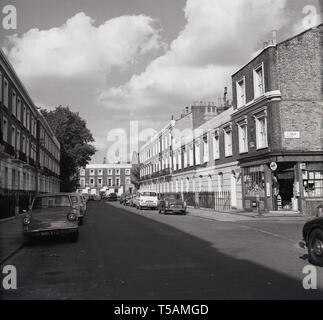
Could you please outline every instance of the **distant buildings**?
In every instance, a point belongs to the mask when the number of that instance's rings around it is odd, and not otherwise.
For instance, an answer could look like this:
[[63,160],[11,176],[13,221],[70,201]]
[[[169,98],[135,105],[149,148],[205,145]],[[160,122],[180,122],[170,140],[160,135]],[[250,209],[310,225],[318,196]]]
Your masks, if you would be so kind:
[[0,49],[0,126],[1,130],[0,139],[0,218],[8,217],[16,214],[27,208],[32,195],[38,192],[55,192],[60,190],[60,182],[59,178],[60,170],[60,145],[51,129],[43,116],[39,113],[37,109],[4,53]]
[[132,164],[122,163],[120,164],[89,164],[84,168],[80,169],[80,188],[79,190],[83,193],[94,194],[98,194],[102,193],[107,194],[112,193],[116,193],[120,195],[125,192],[132,193],[134,187],[131,182],[131,172]]
[[280,43],[271,42],[253,59],[245,65],[232,76],[232,106],[228,104],[225,97],[223,105],[207,104],[203,103],[187,108],[181,117],[168,123],[139,150],[141,186],[162,193],[178,193],[191,205],[222,210],[233,210],[238,209],[268,211],[299,211],[309,214],[313,213],[318,203],[323,202],[323,158],[322,117],[323,113],[322,44],[322,24]]

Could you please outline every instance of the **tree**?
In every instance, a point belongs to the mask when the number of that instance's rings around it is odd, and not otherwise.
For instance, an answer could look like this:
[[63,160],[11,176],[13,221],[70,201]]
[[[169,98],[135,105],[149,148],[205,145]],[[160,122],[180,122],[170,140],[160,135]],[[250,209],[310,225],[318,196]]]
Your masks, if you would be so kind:
[[91,156],[97,151],[91,143],[94,139],[90,131],[86,126],[86,121],[79,116],[79,113],[75,113],[70,110],[69,107],[58,106],[55,110],[51,111],[44,109],[40,111],[51,127],[61,146],[60,172],[61,184],[61,191],[66,192],[74,191],[79,185],[79,168],[85,166],[91,160]]

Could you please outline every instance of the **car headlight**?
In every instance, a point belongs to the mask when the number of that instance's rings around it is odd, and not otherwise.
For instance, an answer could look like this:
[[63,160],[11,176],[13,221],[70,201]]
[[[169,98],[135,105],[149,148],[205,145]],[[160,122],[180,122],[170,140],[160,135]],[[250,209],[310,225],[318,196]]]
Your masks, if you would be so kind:
[[29,225],[31,221],[29,216],[27,216],[23,218],[23,225],[28,226]]
[[68,214],[67,218],[68,220],[74,222],[72,221],[76,221],[76,217],[75,213],[72,212]]

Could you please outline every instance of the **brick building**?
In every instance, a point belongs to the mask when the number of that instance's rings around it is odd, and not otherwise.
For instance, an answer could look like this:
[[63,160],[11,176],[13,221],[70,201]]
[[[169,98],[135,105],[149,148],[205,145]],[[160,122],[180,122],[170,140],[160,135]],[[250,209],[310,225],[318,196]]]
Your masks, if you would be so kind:
[[232,77],[233,107],[232,120],[233,140],[238,142],[238,160],[242,170],[242,177],[243,207],[248,210],[254,210],[258,202],[263,211],[280,210],[290,210],[310,213],[323,199],[323,139],[322,114],[323,110],[322,97],[322,33],[323,25],[319,25],[278,44],[274,42],[265,47],[258,55],[239,70]]
[[120,195],[125,192],[132,193],[134,187],[131,182],[131,171],[132,165],[127,163],[122,163],[118,164],[89,164],[84,168],[80,169],[80,186],[79,190],[83,193],[94,194],[106,193],[107,194],[112,193],[116,193]]
[[49,125],[37,109],[4,53],[0,49],[0,125],[1,129],[0,142],[0,218],[11,216],[16,214],[27,208],[31,197],[38,192],[54,192],[59,191],[60,187],[59,173],[60,155],[60,146]]

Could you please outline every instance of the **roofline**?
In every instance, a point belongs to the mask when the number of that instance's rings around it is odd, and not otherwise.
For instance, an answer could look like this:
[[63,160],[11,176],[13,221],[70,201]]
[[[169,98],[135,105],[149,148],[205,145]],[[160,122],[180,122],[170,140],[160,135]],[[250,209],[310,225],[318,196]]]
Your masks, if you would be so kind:
[[258,54],[246,63],[241,67],[234,73],[230,76],[233,77],[243,69],[249,64],[261,55],[265,51],[269,49],[270,48],[279,46],[295,38],[312,30],[320,27],[323,26],[323,23],[320,24],[314,27],[312,27],[301,32],[276,44],[271,44],[262,49]]

